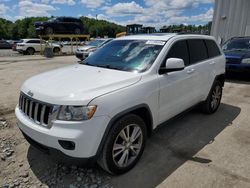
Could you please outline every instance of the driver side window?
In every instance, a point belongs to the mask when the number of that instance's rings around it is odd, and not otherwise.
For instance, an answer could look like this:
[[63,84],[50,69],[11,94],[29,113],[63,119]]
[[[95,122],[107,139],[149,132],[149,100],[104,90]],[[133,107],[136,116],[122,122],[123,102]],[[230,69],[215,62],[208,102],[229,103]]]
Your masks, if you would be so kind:
[[165,66],[165,63],[168,58],[178,58],[183,59],[185,66],[188,66],[190,64],[189,59],[189,54],[188,50],[187,41],[185,40],[180,40],[182,41],[178,41],[174,43],[170,49],[162,66]]

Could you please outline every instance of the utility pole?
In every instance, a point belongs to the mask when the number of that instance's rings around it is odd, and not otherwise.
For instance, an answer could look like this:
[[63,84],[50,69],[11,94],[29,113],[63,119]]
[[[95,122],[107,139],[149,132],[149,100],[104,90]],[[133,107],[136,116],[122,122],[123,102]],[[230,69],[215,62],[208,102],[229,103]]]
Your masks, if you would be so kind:
[[[98,37],[98,30],[96,26],[96,37]],[[96,22],[98,19],[98,17],[97,19],[98,15],[97,13],[96,16]]]

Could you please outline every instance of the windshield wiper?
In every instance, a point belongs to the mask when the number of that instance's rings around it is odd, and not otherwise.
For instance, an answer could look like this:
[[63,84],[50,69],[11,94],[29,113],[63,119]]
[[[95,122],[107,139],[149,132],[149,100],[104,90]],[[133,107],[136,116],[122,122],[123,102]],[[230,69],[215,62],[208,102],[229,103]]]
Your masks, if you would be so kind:
[[111,69],[118,70],[122,70],[116,67],[111,66],[108,64],[106,65],[95,65],[98,67]]

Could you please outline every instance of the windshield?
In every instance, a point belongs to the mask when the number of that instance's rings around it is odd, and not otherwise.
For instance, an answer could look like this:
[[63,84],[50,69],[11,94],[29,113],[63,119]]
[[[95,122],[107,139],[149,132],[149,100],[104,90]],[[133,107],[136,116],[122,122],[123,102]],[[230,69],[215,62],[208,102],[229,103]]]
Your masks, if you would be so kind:
[[243,50],[241,51],[246,50],[250,50],[250,39],[245,39],[247,38],[243,39],[244,38],[240,39],[234,39],[229,41],[223,46],[223,50],[226,51],[241,50],[239,51]]
[[50,19],[49,18],[48,22],[53,22],[57,21],[57,18],[55,17]]
[[98,47],[102,45],[105,41],[106,40],[92,40],[94,41],[90,41],[88,44],[89,46],[93,46]]
[[165,43],[166,42],[160,41],[155,41],[133,40],[116,40],[110,42],[83,61],[82,64],[94,66],[120,70],[125,71],[131,71],[142,72],[148,69],[152,64],[155,60]]

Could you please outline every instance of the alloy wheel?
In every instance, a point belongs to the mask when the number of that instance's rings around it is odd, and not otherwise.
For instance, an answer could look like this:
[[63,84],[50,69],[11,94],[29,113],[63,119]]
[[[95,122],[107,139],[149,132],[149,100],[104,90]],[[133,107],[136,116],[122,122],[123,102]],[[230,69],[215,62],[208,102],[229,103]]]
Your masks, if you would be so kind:
[[212,109],[216,109],[218,106],[220,102],[221,96],[222,95],[221,88],[218,84],[214,89],[212,93],[211,107]]
[[137,125],[135,124],[131,124],[122,129],[116,138],[113,146],[112,155],[114,163],[119,167],[123,168],[128,166],[136,159],[142,148],[143,136],[141,128]]

